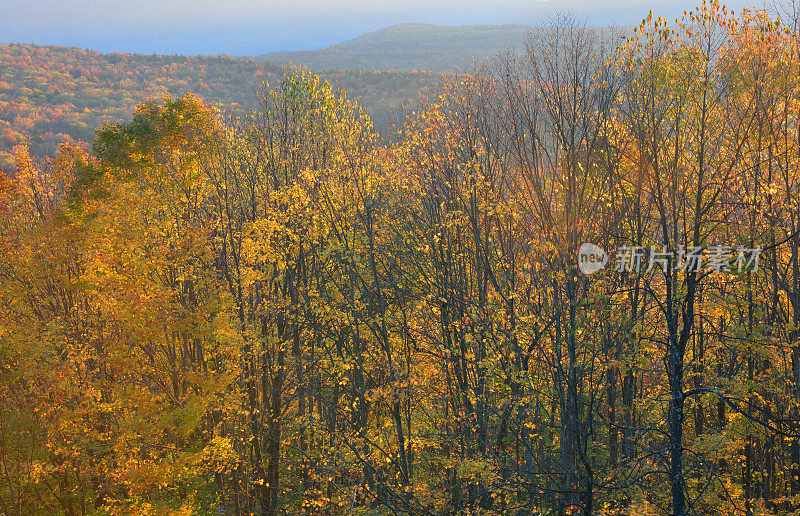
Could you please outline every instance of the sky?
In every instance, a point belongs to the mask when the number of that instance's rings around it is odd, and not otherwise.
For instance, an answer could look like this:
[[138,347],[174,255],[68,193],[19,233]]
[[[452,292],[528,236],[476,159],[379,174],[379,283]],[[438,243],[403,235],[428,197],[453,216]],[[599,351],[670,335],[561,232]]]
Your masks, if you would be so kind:
[[[570,12],[591,25],[636,24],[652,10],[657,14],[674,17],[696,5],[701,0],[653,0],[646,3],[635,0],[536,0],[528,1],[482,0],[198,0],[0,0],[0,43],[30,43],[74,46],[107,52],[127,52],[194,55],[201,54],[253,55],[280,50],[301,50],[322,48],[380,28],[398,23],[421,22],[447,25],[511,23],[538,24],[556,12]],[[734,0],[726,2],[729,8],[740,10],[742,6],[759,7],[764,5],[754,1]]]

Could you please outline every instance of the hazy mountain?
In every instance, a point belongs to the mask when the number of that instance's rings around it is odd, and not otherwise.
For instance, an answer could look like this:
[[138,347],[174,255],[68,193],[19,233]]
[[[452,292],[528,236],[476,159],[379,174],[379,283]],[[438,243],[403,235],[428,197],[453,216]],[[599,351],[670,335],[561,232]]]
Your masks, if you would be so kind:
[[452,71],[456,69],[471,68],[473,63],[495,55],[507,47],[522,48],[525,37],[533,27],[526,25],[476,25],[446,26],[418,23],[407,23],[390,26],[323,49],[304,51],[286,51],[261,54],[259,59],[281,63],[290,62],[316,69],[411,70]]
[[[420,23],[406,23],[391,26],[318,50],[272,52],[259,55],[255,59],[278,63],[291,63],[319,70],[395,70],[404,71],[421,70],[444,72],[471,70],[474,64],[482,64],[508,49],[521,52],[527,38],[548,30],[530,25],[513,24],[444,26]],[[596,35],[597,41],[603,40],[613,47],[621,43],[620,34],[632,34],[633,26],[604,27],[589,27]]]

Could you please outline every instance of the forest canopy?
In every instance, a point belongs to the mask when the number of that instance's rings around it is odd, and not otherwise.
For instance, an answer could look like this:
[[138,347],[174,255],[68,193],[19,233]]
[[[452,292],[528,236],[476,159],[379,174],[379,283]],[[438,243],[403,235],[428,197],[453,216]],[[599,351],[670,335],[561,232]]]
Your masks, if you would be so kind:
[[[62,142],[91,141],[96,130],[105,123],[130,122],[137,105],[150,99],[194,93],[219,110],[247,110],[260,84],[267,79],[273,85],[290,67],[244,58],[225,56],[175,56],[124,54],[107,54],[75,48],[22,44],[0,45],[0,167],[8,167],[13,161],[11,151],[15,145],[23,144],[39,157],[55,154]],[[338,70],[321,73],[322,79],[347,92],[375,119],[379,132],[388,133],[397,115],[420,96],[429,92],[439,80],[439,74],[425,72],[367,71]]]
[[[49,158],[15,145],[9,172],[0,177],[0,512],[8,515],[165,514],[451,515],[606,514],[792,514],[800,510],[800,93],[799,18],[758,10],[733,13],[711,0],[671,22],[651,15],[615,48],[570,18],[560,18],[528,40],[524,53],[499,55],[491,67],[447,77],[406,119],[395,140],[383,139],[356,100],[307,70],[289,69],[259,87],[249,110],[224,111],[191,94],[140,101],[128,122],[102,125],[89,145],[67,141]],[[587,242],[609,252],[638,249],[656,268],[611,263],[590,275],[580,271],[579,248]]]

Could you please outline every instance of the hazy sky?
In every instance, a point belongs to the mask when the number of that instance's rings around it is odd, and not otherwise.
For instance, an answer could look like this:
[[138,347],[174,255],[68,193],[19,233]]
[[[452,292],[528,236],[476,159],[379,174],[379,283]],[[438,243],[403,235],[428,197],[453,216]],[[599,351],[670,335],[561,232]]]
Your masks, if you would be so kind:
[[[641,20],[649,10],[672,17],[697,4],[700,0],[658,0],[645,3],[633,0],[535,0],[527,2],[500,0],[326,0],[226,0],[0,0],[0,43],[18,42],[77,46],[108,52],[131,52],[197,54],[203,53],[256,54],[272,51],[321,48],[391,24],[407,22],[425,22],[446,25],[489,23],[537,23],[555,11],[569,11],[593,24],[633,24]],[[761,4],[751,1],[736,0],[726,4],[733,9]]]

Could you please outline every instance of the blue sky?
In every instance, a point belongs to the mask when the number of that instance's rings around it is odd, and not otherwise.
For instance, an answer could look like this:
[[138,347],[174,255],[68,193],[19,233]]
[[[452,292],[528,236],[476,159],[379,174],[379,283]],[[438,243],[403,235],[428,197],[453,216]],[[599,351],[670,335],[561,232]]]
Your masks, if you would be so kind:
[[[593,24],[635,24],[651,10],[673,17],[696,4],[694,0],[656,1],[647,3],[631,0],[535,0],[528,2],[501,0],[315,0],[276,1],[272,0],[129,0],[0,0],[0,43],[16,42],[78,46],[108,52],[131,52],[181,54],[215,54],[248,55],[273,51],[321,48],[394,23],[422,22],[450,25],[487,23],[517,23],[536,24],[555,11],[569,11]],[[761,4],[737,0],[727,5],[733,9]]]

